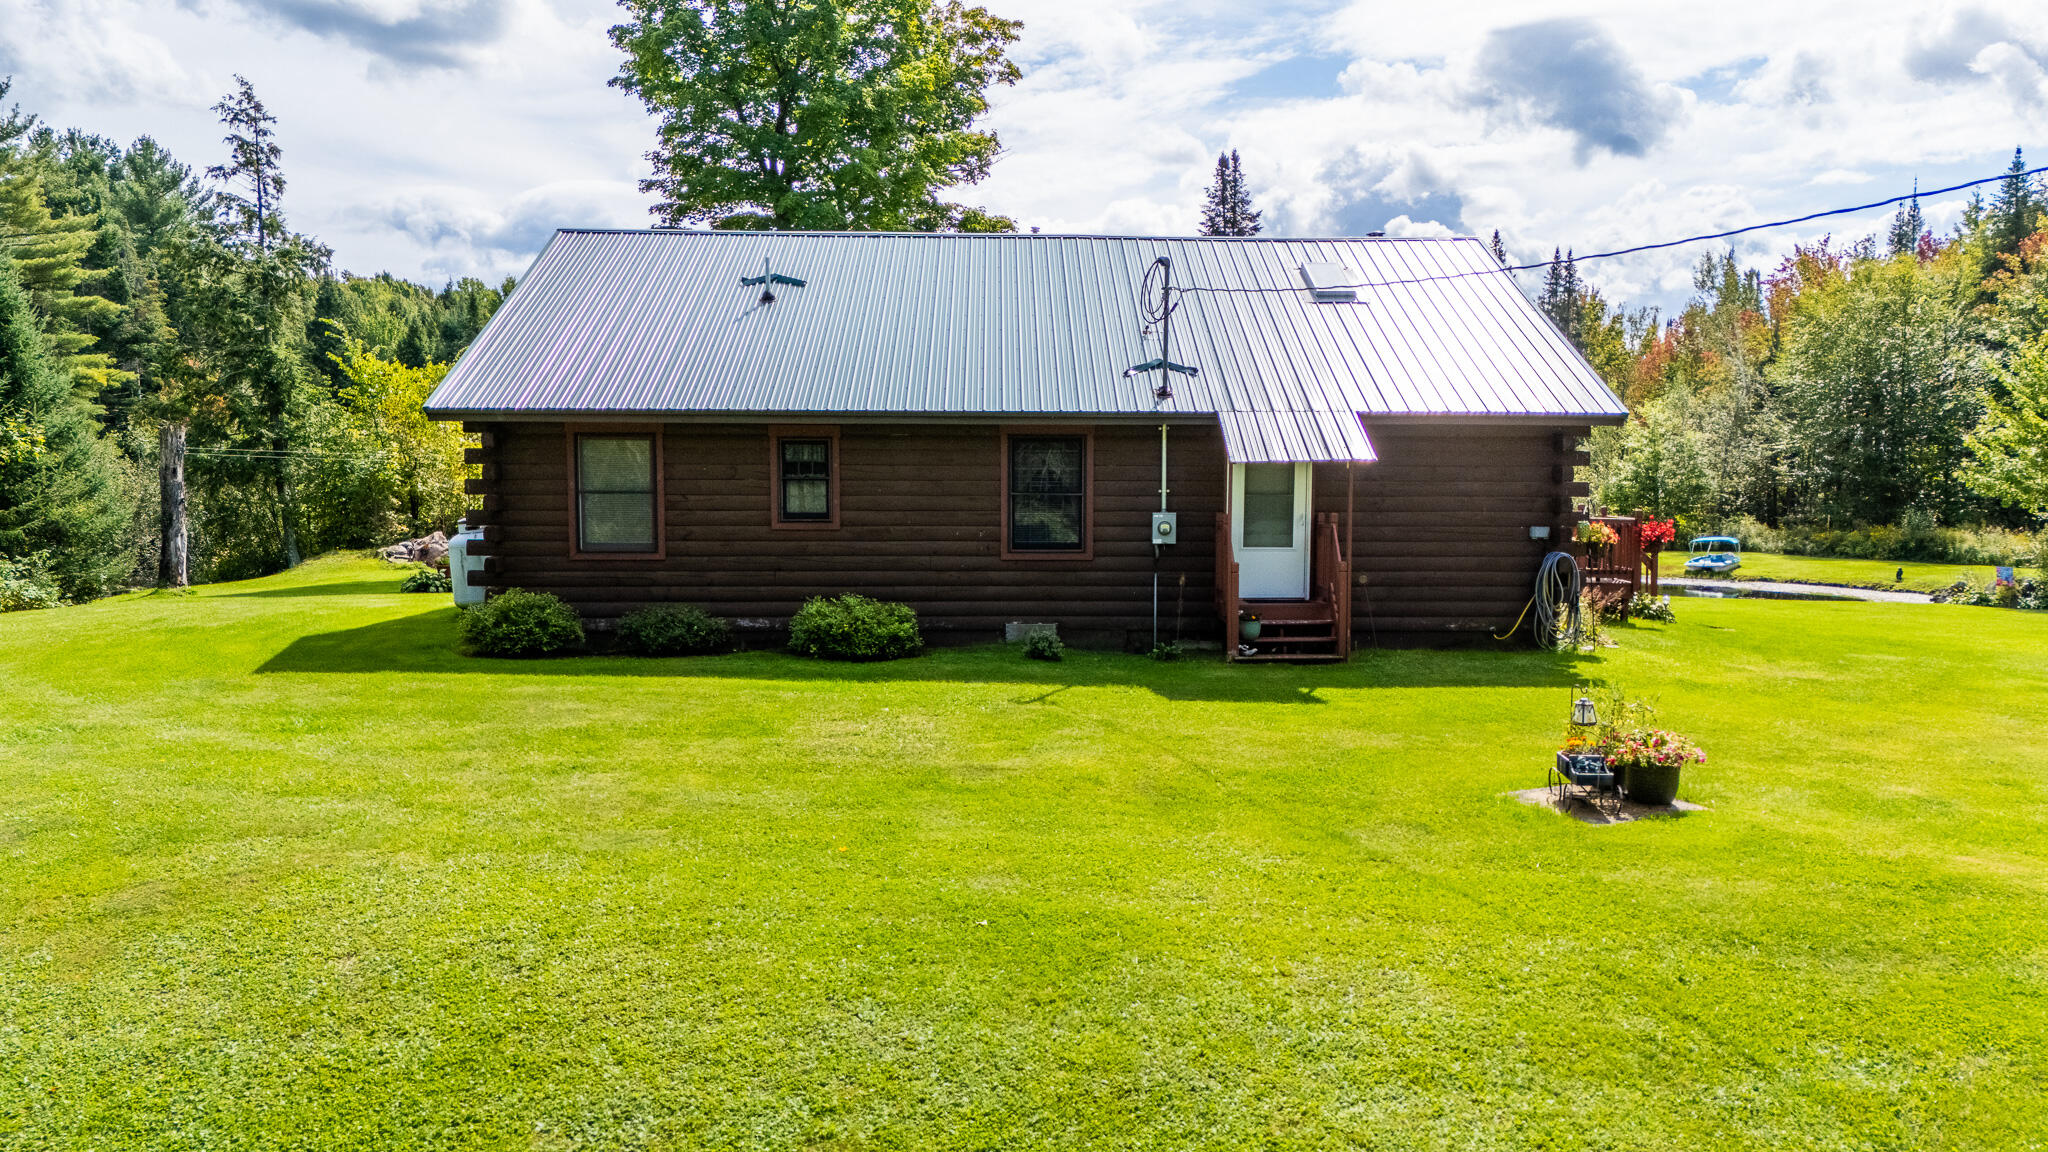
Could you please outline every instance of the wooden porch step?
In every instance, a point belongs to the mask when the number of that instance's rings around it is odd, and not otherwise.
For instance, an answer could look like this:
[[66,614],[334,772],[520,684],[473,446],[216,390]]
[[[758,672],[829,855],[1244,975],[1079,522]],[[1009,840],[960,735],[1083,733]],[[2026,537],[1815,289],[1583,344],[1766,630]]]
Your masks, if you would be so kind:
[[1234,657],[1236,662],[1272,662],[1337,661],[1343,658],[1332,652],[1275,652],[1261,647],[1256,654],[1248,656],[1240,654]]
[[1284,601],[1241,601],[1242,609],[1258,616],[1263,625],[1332,624],[1334,620],[1333,606],[1328,602],[1316,600]]

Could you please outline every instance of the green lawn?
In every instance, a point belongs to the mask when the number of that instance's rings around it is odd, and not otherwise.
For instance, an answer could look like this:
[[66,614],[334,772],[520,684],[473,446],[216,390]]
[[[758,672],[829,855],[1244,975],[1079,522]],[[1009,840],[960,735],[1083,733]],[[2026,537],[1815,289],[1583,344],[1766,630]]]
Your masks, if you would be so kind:
[[[1994,566],[1845,559],[1744,552],[1741,567],[1732,574],[1735,579],[1827,584],[1878,589],[1929,592],[1949,586],[1960,577],[1979,587],[1990,584],[1995,578]],[[1662,553],[1658,572],[1665,577],[1696,575],[1683,572],[1686,553],[1682,550]],[[2016,574],[2022,578],[2041,579],[2044,574],[2037,570],[2021,569]],[[1902,570],[1905,578],[1901,581],[1896,579]]]
[[[2043,1147],[2048,1103],[2048,614],[1895,604],[1684,600],[1677,625],[1618,629],[1621,647],[1582,661],[1531,652],[1366,653],[1345,668],[1169,664],[1092,653],[1041,666],[1005,648],[947,651],[899,664],[844,668],[762,653],[684,661],[479,662],[452,655],[453,611],[438,598],[390,595],[398,579],[373,561],[327,559],[278,579],[0,617],[0,1148],[725,1148],[2019,1149]],[[1502,795],[1538,783],[1579,676],[1650,694],[1713,755],[1681,790],[1710,813],[1590,828]]]

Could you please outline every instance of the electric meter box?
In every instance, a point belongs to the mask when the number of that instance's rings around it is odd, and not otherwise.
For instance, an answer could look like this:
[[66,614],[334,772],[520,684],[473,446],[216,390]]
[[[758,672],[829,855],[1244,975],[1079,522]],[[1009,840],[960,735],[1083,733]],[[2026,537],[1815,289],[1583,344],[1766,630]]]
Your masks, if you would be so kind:
[[1151,522],[1151,541],[1155,546],[1175,544],[1177,537],[1177,512],[1153,512]]

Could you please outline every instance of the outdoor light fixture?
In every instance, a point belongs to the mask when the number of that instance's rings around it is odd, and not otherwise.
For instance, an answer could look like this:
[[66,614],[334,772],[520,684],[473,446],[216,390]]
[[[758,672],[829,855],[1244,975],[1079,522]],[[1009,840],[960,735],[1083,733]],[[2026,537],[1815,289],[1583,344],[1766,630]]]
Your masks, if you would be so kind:
[[1598,724],[1598,717],[1594,702],[1590,697],[1580,696],[1574,702],[1572,708],[1572,723],[1577,726],[1584,727],[1592,727]]

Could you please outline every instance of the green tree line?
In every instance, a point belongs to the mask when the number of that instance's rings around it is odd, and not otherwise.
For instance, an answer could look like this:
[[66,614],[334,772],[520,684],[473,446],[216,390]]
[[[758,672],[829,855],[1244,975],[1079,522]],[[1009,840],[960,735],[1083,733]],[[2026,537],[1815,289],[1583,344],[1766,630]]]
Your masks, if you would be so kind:
[[1741,267],[1732,251],[1704,256],[1694,271],[1694,296],[1676,318],[1613,307],[1581,279],[1570,254],[1554,255],[1538,304],[1625,400],[1632,414],[1624,426],[1595,432],[1592,467],[1596,501],[1613,510],[1677,518],[1689,530],[1736,528],[1787,539],[1892,527],[1891,539],[1933,541],[1943,529],[2035,530],[2048,512],[2048,197],[2018,155],[1990,198],[1974,197],[1956,226],[1943,235],[1927,228],[1916,196],[1898,211],[1886,236],[1797,246],[1769,271]]
[[321,549],[369,546],[451,524],[461,511],[462,439],[459,430],[422,419],[419,404],[513,287],[464,279],[437,290],[392,277],[335,271],[328,248],[290,228],[284,209],[289,185],[275,123],[245,80],[236,86],[216,107],[224,129],[222,154],[201,175],[146,136],[125,146],[81,131],[56,129],[13,105],[0,118],[0,575],[27,600],[87,599],[128,585],[242,578],[275,571]]

